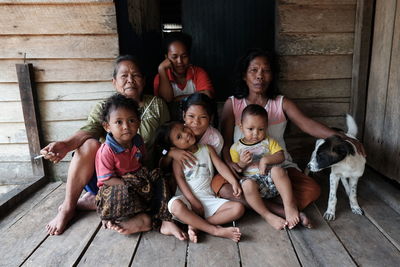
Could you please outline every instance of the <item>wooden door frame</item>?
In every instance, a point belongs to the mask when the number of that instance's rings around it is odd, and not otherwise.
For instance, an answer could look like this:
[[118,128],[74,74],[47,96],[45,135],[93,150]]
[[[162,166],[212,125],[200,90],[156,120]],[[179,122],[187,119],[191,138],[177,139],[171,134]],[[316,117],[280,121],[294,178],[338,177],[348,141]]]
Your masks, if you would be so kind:
[[357,0],[355,27],[354,42],[353,56],[352,79],[350,105],[350,114],[354,117],[358,127],[358,136],[361,141],[364,135],[364,130],[366,111],[368,84],[370,65],[371,52],[373,29],[373,25],[375,6],[375,0]]

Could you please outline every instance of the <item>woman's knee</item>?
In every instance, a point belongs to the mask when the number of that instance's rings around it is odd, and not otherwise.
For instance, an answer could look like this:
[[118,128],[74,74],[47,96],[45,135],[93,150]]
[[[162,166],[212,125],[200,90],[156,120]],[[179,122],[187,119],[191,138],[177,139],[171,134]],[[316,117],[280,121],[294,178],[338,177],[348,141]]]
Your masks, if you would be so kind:
[[98,148],[99,150],[100,145],[99,141],[95,140],[97,139],[89,138],[91,139],[87,139],[80,147],[75,150],[75,155],[78,157],[84,157],[96,155]]

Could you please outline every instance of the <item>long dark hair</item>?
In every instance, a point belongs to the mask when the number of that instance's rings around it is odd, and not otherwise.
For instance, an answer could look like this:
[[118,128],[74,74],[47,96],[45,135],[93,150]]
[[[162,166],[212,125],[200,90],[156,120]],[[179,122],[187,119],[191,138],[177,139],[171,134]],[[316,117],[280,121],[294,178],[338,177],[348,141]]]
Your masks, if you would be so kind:
[[175,121],[172,121],[165,123],[157,128],[157,129],[154,140],[154,146],[157,158],[159,158],[163,156],[163,152],[164,150],[169,151],[171,147],[173,147],[174,146],[170,138],[170,134],[172,129],[175,125],[182,124],[182,122]]
[[272,73],[272,80],[267,89],[266,95],[270,99],[275,99],[278,94],[279,94],[277,86],[278,71],[278,67],[276,63],[275,57],[273,53],[257,48],[248,50],[246,54],[239,59],[236,65],[235,72],[235,88],[233,93],[234,97],[239,99],[247,97],[249,93],[249,89],[246,83],[243,78],[246,74],[251,61],[258,57],[262,57],[266,59],[270,65]]

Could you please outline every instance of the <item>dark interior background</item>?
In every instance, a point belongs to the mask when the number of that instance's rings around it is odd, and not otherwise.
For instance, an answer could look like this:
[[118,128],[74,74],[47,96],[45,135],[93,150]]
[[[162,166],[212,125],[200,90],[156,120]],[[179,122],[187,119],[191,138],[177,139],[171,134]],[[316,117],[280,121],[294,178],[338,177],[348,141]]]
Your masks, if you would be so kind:
[[[271,0],[160,0],[122,0],[116,2],[118,29],[121,54],[133,54],[139,57],[142,63],[143,69],[147,76],[147,92],[152,93],[152,81],[157,72],[158,64],[163,60],[162,37],[169,33],[162,32],[162,24],[168,23],[182,24],[184,32],[192,36],[193,43],[191,53],[191,62],[195,65],[201,66],[207,71],[211,78],[215,88],[218,101],[224,101],[232,92],[233,83],[232,78],[235,64],[238,58],[250,48],[258,47],[270,50],[274,49],[274,34],[275,1]],[[159,27],[149,26],[150,23]]]

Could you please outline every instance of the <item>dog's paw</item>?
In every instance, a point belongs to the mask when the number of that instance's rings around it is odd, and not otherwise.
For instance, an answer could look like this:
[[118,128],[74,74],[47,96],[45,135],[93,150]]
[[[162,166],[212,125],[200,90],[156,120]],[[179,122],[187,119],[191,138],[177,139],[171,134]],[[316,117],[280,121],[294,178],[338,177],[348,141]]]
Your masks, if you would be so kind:
[[335,214],[333,213],[325,212],[323,217],[324,217],[325,220],[330,221],[335,220]]
[[351,209],[354,214],[363,215],[364,215],[364,211],[358,206],[354,206],[356,207],[351,207]]

